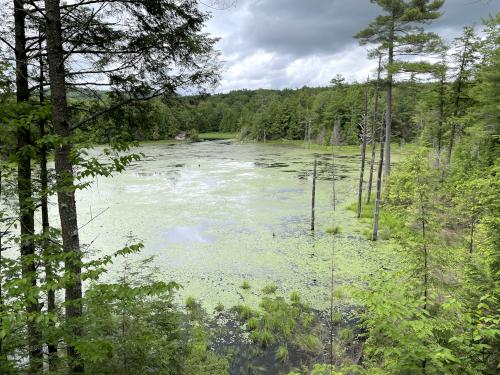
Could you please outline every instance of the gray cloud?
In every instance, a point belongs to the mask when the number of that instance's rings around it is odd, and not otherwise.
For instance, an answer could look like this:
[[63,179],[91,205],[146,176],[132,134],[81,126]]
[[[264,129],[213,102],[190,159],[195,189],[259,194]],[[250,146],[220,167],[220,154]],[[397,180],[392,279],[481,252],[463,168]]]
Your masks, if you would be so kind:
[[352,43],[352,36],[359,30],[359,26],[367,23],[376,13],[373,5],[369,3],[362,7],[355,6],[356,1],[352,2],[347,1],[299,0],[261,0],[248,4],[249,14],[242,26],[242,30],[247,36],[247,42],[251,45],[281,53],[286,53],[295,56],[303,56],[315,53],[330,53]]
[[[226,67],[220,91],[242,88],[276,88],[308,86],[326,84],[331,77],[339,72],[350,80],[363,79],[373,70],[373,62],[366,59],[366,48],[359,46],[352,36],[368,24],[379,12],[379,8],[367,0],[237,0],[234,7],[225,10],[213,12],[213,17],[208,26],[208,31],[222,38],[218,46],[222,52]],[[475,23],[480,25],[481,19],[500,11],[499,2],[494,0],[448,0],[443,8],[444,15],[430,27],[448,40],[458,35],[463,26]]]

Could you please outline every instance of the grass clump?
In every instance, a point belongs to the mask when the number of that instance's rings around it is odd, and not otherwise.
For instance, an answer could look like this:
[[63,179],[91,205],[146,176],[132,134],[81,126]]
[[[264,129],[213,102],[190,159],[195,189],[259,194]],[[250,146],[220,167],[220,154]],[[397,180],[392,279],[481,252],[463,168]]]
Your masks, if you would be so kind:
[[223,304],[222,303],[218,303],[215,308],[215,311],[220,312],[222,312],[224,309],[225,308]]
[[261,345],[263,348],[266,348],[275,342],[275,338],[271,332],[269,330],[265,329],[263,330],[262,330],[259,336],[259,340]]
[[[289,351],[299,352],[312,358],[321,353],[322,347],[319,337],[325,333],[316,316],[310,308],[302,302],[300,295],[297,291],[293,291],[288,299],[281,296],[269,295],[262,297],[259,309],[246,313],[248,307],[242,306],[235,307],[241,317],[248,316],[245,320],[246,330],[250,332],[250,339],[262,350],[273,349],[276,361],[283,364],[289,362]],[[272,288],[263,288],[267,291],[275,291],[274,285]]]
[[300,348],[305,351],[311,353],[317,353],[321,350],[322,346],[320,339],[316,336],[312,334],[309,334],[299,337],[298,342]]
[[334,312],[331,317],[331,321],[333,325],[339,325],[342,320],[342,316],[341,312],[337,311],[338,312]]
[[262,290],[263,293],[267,295],[273,294],[277,291],[277,287],[276,284],[272,283],[265,286]]
[[241,286],[242,289],[245,290],[249,290],[251,287],[249,282],[245,280],[244,280]]
[[275,338],[271,331],[267,329],[262,329],[264,330],[254,330],[250,336],[251,340],[256,344],[258,344],[264,349],[268,347],[274,343],[275,342]]
[[296,291],[292,291],[292,292],[290,296],[290,300],[293,306],[294,305],[300,305],[301,303],[301,301],[299,293]]
[[[390,209],[390,207],[383,206],[380,211],[379,220],[379,239],[388,240],[399,234],[405,233],[407,230],[404,223],[405,223],[404,217]],[[369,204],[363,203],[361,218],[363,222],[367,224],[370,228],[364,228],[363,233],[364,237],[371,240],[372,236],[372,232],[374,212],[374,199]],[[357,203],[353,203],[346,207],[349,211],[357,212]]]
[[303,315],[301,319],[301,322],[304,328],[306,328],[306,329],[312,326],[315,320],[315,316],[313,314],[307,313]]
[[344,341],[349,341],[352,339],[353,333],[351,329],[347,328],[342,328],[339,333],[339,337]]
[[255,316],[256,314],[253,309],[249,306],[245,305],[237,305],[231,309],[235,312],[236,312],[239,318],[245,320],[245,321]]
[[194,310],[197,306],[198,304],[195,298],[191,296],[188,296],[185,302],[185,305],[188,310]]
[[275,357],[276,359],[276,360],[282,363],[286,363],[288,361],[289,357],[289,352],[286,346],[281,345],[277,348],[276,353]]
[[256,330],[259,326],[259,321],[257,318],[253,317],[246,322],[246,327],[248,331],[252,331]]
[[335,225],[337,226],[331,227],[326,229],[326,233],[332,235],[336,235],[341,233],[342,231],[342,227],[339,225]]

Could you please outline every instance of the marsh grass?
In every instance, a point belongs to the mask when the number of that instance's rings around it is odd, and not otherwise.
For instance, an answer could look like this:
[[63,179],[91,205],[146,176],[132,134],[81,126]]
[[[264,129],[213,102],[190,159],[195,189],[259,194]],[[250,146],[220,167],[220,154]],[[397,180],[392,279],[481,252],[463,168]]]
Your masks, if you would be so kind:
[[274,294],[277,290],[277,288],[276,284],[272,283],[267,285],[262,289],[262,293],[266,295]]
[[[407,230],[405,223],[405,218],[398,214],[382,206],[380,211],[379,224],[379,237],[384,240],[388,240],[394,238]],[[361,220],[367,227],[363,228],[361,232],[367,239],[371,239],[373,222],[374,208],[374,200],[373,198],[369,204],[363,203],[362,207]],[[357,203],[354,202],[346,207],[347,210],[355,212],[357,211]]]
[[300,295],[297,291],[293,291],[288,299],[274,295],[277,289],[274,283],[266,286],[263,290],[267,292],[262,298],[258,308],[253,309],[246,305],[239,305],[232,309],[245,325],[246,331],[251,332],[249,336],[253,343],[263,351],[274,350],[274,359],[284,367],[288,365],[291,356],[295,357],[298,353],[306,358],[312,358],[320,354],[323,349],[321,337],[323,333],[319,320],[312,310],[302,302]]
[[335,225],[337,226],[327,228],[325,232],[328,234],[332,235],[336,235],[341,233],[342,231],[342,226],[338,225]]

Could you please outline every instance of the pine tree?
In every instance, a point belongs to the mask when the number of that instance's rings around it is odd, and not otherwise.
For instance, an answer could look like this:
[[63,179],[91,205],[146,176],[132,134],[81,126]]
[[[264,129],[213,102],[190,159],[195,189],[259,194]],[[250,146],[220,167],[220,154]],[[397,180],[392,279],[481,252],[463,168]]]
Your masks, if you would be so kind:
[[42,361],[41,333],[34,319],[36,314],[40,312],[40,308],[37,291],[37,275],[35,255],[35,245],[33,237],[35,233],[33,187],[31,164],[32,158],[32,137],[31,120],[23,118],[23,111],[28,119],[30,108],[29,102],[30,98],[28,71],[28,54],[26,30],[26,23],[27,13],[24,0],[14,0],[14,24],[16,72],[16,97],[20,115],[18,120],[17,139],[18,191],[20,232],[20,247],[23,279],[26,280],[31,289],[26,291],[25,295],[26,303],[26,311],[28,318],[28,330],[29,364],[30,372],[37,372],[41,367]]
[[458,126],[457,121],[459,117],[464,115],[467,107],[464,103],[467,98],[467,89],[473,77],[475,65],[478,59],[478,51],[480,43],[473,27],[464,27],[463,35],[455,40],[455,48],[459,50],[452,56],[455,67],[455,80],[453,84],[453,117],[451,120],[451,125],[447,155],[447,162],[450,164]]
[[397,59],[398,56],[421,55],[434,50],[439,37],[433,33],[427,32],[420,26],[438,18],[441,14],[439,11],[445,0],[369,0],[382,8],[383,13],[370,23],[368,27],[355,35],[361,44],[375,44],[378,49],[386,51],[388,61],[386,66],[387,76],[386,82],[387,88],[386,131],[386,141],[385,174],[390,175],[391,153],[393,91],[394,75],[405,71],[422,71],[427,64],[411,63],[401,59]]

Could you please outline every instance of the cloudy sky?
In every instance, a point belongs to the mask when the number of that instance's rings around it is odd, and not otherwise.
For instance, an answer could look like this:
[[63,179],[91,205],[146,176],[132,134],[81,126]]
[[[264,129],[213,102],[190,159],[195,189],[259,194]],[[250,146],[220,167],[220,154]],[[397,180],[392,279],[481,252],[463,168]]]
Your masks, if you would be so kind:
[[[222,92],[244,88],[252,89],[261,88],[296,88],[304,86],[318,86],[327,84],[330,79],[338,73],[346,77],[349,81],[362,80],[374,71],[374,62],[366,59],[366,47],[360,47],[352,37],[358,31],[366,26],[379,12],[379,8],[368,0],[227,0],[235,3],[227,9],[211,11],[213,16],[207,27],[209,33],[222,38],[218,45],[225,66],[221,86],[215,91]],[[449,40],[459,35],[463,25],[480,24],[482,18],[500,11],[500,0],[447,0],[443,8],[444,15],[431,26],[433,30]]]

